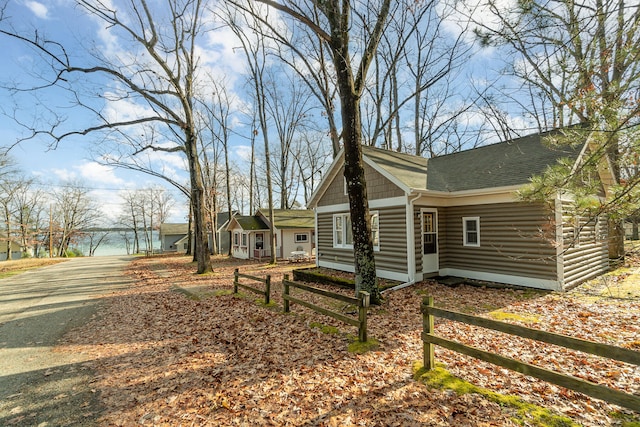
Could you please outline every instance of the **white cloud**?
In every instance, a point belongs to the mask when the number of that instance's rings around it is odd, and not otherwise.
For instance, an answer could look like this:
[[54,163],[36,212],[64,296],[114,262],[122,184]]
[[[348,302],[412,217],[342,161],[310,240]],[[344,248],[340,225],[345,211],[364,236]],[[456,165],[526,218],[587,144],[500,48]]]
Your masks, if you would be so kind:
[[245,161],[250,162],[251,160],[251,146],[245,145],[240,145],[236,147],[235,154],[241,159]]
[[39,2],[35,1],[27,1],[23,4],[37,17],[43,19],[49,19],[49,10],[47,6]]
[[122,186],[125,181],[116,176],[113,168],[94,162],[86,162],[74,167],[79,171],[79,175],[84,181],[88,181],[99,184],[106,187],[113,186]]

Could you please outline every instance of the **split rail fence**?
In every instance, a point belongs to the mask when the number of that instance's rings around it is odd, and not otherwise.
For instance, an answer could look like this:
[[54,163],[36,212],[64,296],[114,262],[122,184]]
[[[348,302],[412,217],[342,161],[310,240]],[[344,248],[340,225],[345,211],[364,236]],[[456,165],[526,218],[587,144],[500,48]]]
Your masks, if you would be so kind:
[[555,345],[579,351],[640,366],[640,352],[622,348],[515,325],[434,307],[433,302],[433,297],[425,297],[422,303],[421,310],[423,314],[423,331],[422,335],[424,367],[428,370],[434,368],[434,344],[445,348],[549,382],[615,404],[640,412],[640,396],[630,394],[533,365],[472,347],[434,335],[434,318],[438,317],[476,326]]
[[[270,275],[266,275],[266,277],[262,278],[250,275],[238,273],[240,271],[236,268],[234,271],[234,294],[238,294],[238,287],[245,289],[254,293],[263,295],[265,305],[270,303],[271,279]],[[244,283],[240,282],[239,278],[243,278],[259,282],[264,284],[264,289],[260,289],[256,288]]]
[[[365,291],[360,291],[357,298],[347,296],[316,288],[298,282],[290,281],[288,275],[284,275],[283,284],[283,292],[284,312],[290,312],[290,302],[296,303],[333,318],[348,324],[358,327],[358,338],[360,342],[367,342],[367,310],[369,306],[370,298],[370,294]],[[294,288],[333,299],[358,306],[358,319],[352,318],[325,308],[292,296],[290,293],[290,288]]]

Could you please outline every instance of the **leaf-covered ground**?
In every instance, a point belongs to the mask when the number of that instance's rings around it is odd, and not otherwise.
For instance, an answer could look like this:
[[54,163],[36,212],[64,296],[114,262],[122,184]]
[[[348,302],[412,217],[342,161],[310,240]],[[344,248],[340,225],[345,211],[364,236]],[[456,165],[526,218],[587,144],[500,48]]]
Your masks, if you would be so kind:
[[[414,363],[422,358],[420,303],[424,295],[433,295],[438,306],[633,349],[640,347],[640,299],[632,295],[611,297],[617,278],[607,279],[565,294],[460,286],[453,288],[428,281],[386,294],[386,303],[369,311],[369,336],[380,342],[377,348],[361,355],[347,351],[356,329],[293,304],[291,314],[282,314],[281,275],[302,265],[244,263],[220,257],[214,260],[215,273],[203,276],[193,275],[194,267],[186,257],[155,257],[134,260],[127,272],[136,282],[129,290],[110,295],[99,316],[67,337],[59,351],[84,352],[92,358],[88,365],[98,373],[94,385],[106,408],[102,420],[103,425],[231,426],[235,425],[408,426],[511,426],[514,410],[492,402],[477,394],[459,395],[451,391],[431,389],[412,379]],[[473,345],[633,393],[640,394],[640,368],[482,330],[444,320],[436,320],[436,333]],[[609,415],[619,407],[439,348],[435,359],[456,375],[469,382],[543,406],[582,425],[615,425],[620,422]],[[230,295],[234,268],[256,276],[272,275],[272,305],[263,306],[260,296],[243,290],[240,296]],[[353,307],[317,300],[321,305],[350,314]],[[351,295],[352,291],[335,288],[331,290]]]

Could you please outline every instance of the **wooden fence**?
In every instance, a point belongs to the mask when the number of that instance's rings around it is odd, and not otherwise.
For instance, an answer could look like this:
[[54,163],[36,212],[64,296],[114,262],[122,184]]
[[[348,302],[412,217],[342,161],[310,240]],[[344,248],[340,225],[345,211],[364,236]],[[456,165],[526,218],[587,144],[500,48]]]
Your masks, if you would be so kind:
[[543,331],[446,310],[434,307],[432,297],[426,297],[422,302],[423,324],[422,332],[424,367],[431,370],[434,366],[434,344],[488,362],[570,389],[640,412],[640,396],[629,394],[600,385],[492,353],[436,336],[434,332],[434,316],[498,331],[608,358],[640,366],[640,352]]
[[[283,287],[284,312],[290,312],[290,302],[296,303],[302,305],[315,311],[354,326],[358,327],[358,338],[360,342],[367,342],[367,310],[369,306],[370,293],[360,290],[358,298],[350,297],[324,290],[312,287],[298,282],[289,281],[289,276],[284,274]],[[292,287],[340,301],[358,306],[358,320],[316,305],[290,295],[290,289]]]
[[[241,274],[237,268],[234,271],[234,294],[238,294],[238,287],[241,287],[254,293],[264,295],[264,303],[269,305],[270,301],[271,279],[270,275],[266,275],[266,278],[262,278],[245,274]],[[246,284],[240,283],[239,278],[243,278],[259,282],[264,284],[264,289],[255,288]]]

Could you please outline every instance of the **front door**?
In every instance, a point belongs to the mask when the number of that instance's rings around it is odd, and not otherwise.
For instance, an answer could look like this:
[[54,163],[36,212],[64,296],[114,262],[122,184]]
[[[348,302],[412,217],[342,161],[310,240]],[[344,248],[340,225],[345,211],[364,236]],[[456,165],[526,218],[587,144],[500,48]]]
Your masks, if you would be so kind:
[[431,273],[439,271],[438,249],[437,228],[437,210],[424,208],[421,212],[422,247],[423,255],[422,261],[423,263],[423,273]]

